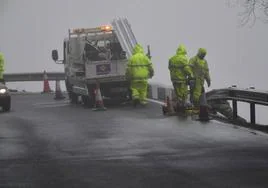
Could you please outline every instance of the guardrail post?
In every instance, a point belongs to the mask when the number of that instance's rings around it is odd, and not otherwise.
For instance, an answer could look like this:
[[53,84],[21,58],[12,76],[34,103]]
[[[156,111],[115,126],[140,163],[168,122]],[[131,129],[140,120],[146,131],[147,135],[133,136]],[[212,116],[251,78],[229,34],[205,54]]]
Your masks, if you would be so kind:
[[233,119],[236,119],[238,117],[237,114],[237,101],[236,100],[232,100],[233,110]]
[[255,111],[256,113],[255,107],[255,103],[250,103],[250,112],[251,124],[256,124],[256,114]]

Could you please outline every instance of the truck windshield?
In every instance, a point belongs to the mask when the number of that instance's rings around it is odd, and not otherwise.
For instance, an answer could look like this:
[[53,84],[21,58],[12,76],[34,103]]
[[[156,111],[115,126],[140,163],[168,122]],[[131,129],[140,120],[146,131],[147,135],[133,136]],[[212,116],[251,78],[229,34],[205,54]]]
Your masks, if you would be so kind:
[[99,61],[108,60],[106,61],[120,60],[125,59],[124,53],[122,48],[119,42],[112,40],[97,40],[95,41],[87,41],[84,48],[85,54],[85,58],[90,61]]

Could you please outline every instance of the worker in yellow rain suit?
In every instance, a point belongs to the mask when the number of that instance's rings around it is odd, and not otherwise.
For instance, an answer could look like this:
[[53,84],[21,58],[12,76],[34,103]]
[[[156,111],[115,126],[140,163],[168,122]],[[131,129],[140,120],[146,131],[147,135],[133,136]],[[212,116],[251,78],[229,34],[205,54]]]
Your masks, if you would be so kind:
[[199,102],[202,92],[204,92],[204,81],[206,80],[208,87],[210,87],[211,83],[211,81],[208,64],[205,58],[205,57],[207,53],[206,49],[202,48],[199,48],[197,55],[190,59],[189,63],[192,69],[195,79],[195,81],[193,89],[193,105],[198,108],[199,106]]
[[188,87],[189,80],[193,81],[193,73],[188,63],[187,52],[185,46],[181,44],[177,49],[176,54],[169,59],[169,63],[168,67],[170,72],[170,77],[173,84],[174,90],[177,98],[178,104],[181,107],[185,107],[186,100],[188,95]]
[[143,105],[147,104],[146,103],[147,92],[148,86],[148,79],[153,77],[154,73],[154,70],[152,64],[150,60],[146,55],[143,48],[140,44],[137,44],[134,48],[132,54],[132,55],[129,59],[126,71],[126,76],[127,78],[130,82],[130,86],[132,95],[132,99],[135,106],[139,103]]
[[3,73],[4,75],[4,56],[0,51],[0,82],[4,82]]

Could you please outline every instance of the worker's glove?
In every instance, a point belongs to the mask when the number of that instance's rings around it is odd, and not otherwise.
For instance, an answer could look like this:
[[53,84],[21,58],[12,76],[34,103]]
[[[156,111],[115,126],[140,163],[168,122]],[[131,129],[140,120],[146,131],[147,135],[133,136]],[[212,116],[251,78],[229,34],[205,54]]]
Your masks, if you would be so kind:
[[127,81],[130,81],[131,79],[129,72],[126,72],[125,75]]
[[192,88],[194,88],[195,82],[194,80],[190,80],[189,82],[189,86]]
[[207,80],[207,86],[210,87],[211,83],[211,81],[209,80]]
[[152,69],[150,70],[149,71],[149,78],[152,78],[154,75],[154,70]]
[[193,88],[195,84],[195,79],[192,78],[188,80],[188,85],[191,87],[189,88]]

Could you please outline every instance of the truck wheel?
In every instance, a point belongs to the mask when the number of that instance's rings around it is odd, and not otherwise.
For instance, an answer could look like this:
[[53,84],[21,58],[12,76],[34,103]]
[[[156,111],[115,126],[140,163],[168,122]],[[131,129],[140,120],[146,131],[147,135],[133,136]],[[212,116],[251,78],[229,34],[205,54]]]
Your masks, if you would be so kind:
[[93,105],[93,100],[88,96],[82,96],[82,101],[84,106],[87,107],[92,107]]
[[72,104],[77,104],[78,102],[78,95],[76,93],[70,92],[70,99]]
[[127,93],[123,93],[122,96],[121,101],[123,102],[127,102],[132,101],[132,96],[130,92],[125,92]]
[[65,80],[65,84],[68,95],[69,99],[71,100],[72,86],[70,85],[68,80]]

